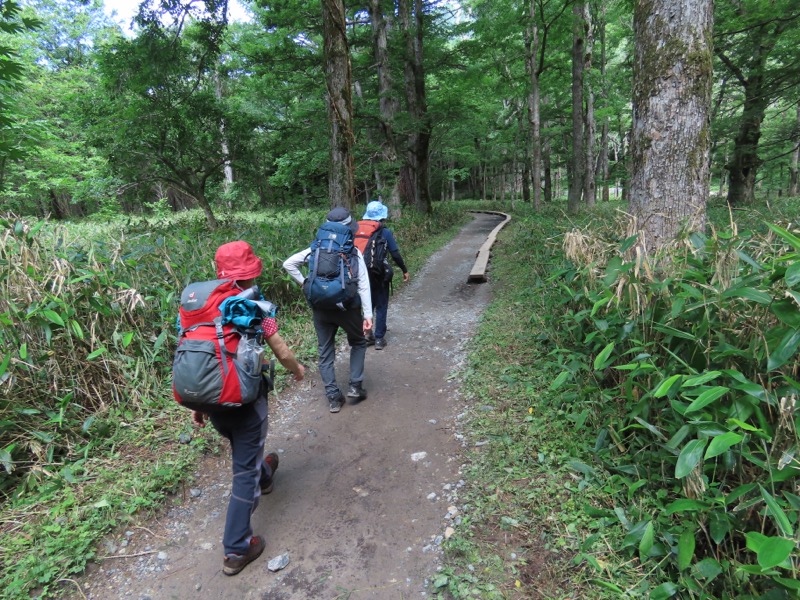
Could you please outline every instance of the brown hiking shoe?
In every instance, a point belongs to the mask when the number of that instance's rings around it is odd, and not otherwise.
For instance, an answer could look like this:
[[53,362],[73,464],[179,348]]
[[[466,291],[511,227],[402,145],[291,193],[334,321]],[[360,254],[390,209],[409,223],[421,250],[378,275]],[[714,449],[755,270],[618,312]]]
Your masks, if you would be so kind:
[[249,548],[245,555],[234,554],[229,554],[224,557],[223,564],[223,573],[229,576],[236,575],[241,571],[251,562],[258,558],[265,548],[265,541],[261,536],[255,535],[251,537]]
[[272,492],[274,487],[274,476],[279,464],[279,455],[273,452],[268,454],[264,459],[264,462],[271,468],[271,476],[265,483],[261,485],[261,494],[268,494]]

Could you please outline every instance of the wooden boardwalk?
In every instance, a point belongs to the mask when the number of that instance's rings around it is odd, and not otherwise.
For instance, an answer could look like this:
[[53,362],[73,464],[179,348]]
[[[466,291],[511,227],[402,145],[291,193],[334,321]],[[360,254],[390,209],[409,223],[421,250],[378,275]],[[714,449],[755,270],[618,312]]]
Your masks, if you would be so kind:
[[487,270],[492,247],[496,240],[497,236],[500,231],[511,219],[510,215],[501,212],[491,211],[469,211],[472,212],[478,212],[500,216],[504,218],[492,231],[477,253],[477,257],[468,277],[468,282],[487,282],[486,270]]

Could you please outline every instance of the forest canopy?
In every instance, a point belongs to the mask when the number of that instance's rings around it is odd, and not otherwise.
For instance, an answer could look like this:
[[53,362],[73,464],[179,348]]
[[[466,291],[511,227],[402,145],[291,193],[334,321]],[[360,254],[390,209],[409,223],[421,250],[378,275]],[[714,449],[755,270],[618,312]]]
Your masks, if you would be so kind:
[[[210,216],[224,209],[328,204],[331,167],[330,107],[323,12],[318,2],[283,0],[274,3],[242,2],[252,17],[232,22],[227,2],[144,2],[127,32],[105,14],[101,0],[17,0],[5,2],[0,16],[2,97],[0,199],[5,210],[20,214],[63,218],[201,208]],[[351,70],[353,203],[381,196],[395,206],[415,206],[426,213],[432,201],[463,198],[520,200],[533,203],[562,201],[571,189],[570,209],[626,196],[632,168],[631,138],[634,61],[634,14],[628,1],[577,2],[482,0],[344,3],[345,44]],[[796,195],[800,68],[797,57],[800,16],[791,0],[731,2],[716,2],[713,27],[713,83],[708,155],[712,193],[724,195],[732,206],[750,203],[755,195]],[[576,43],[583,58],[579,76],[574,70]],[[581,101],[574,104],[577,75]]]

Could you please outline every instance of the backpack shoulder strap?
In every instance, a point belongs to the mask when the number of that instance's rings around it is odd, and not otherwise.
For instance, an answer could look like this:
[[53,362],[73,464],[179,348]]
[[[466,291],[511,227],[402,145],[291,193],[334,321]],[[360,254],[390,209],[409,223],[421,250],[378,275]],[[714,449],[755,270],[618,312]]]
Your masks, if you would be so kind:
[[317,275],[317,271],[319,262],[319,258],[320,248],[319,244],[316,244],[316,248],[312,246],[312,251],[309,256],[309,260],[313,255],[314,260],[309,262],[312,262],[312,268],[307,278],[313,281]]

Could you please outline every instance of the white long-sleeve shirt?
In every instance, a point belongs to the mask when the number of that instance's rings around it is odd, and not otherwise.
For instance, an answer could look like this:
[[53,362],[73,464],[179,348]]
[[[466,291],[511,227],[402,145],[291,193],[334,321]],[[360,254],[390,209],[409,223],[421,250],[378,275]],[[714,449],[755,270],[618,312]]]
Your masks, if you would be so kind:
[[[364,318],[373,319],[373,312],[369,279],[367,269],[361,251],[355,248],[358,262],[358,291],[361,299],[362,311]],[[284,268],[295,281],[302,286],[305,280],[304,276],[300,270],[301,266],[306,263],[311,252],[311,248],[307,248],[294,254],[286,259],[283,264]]]

